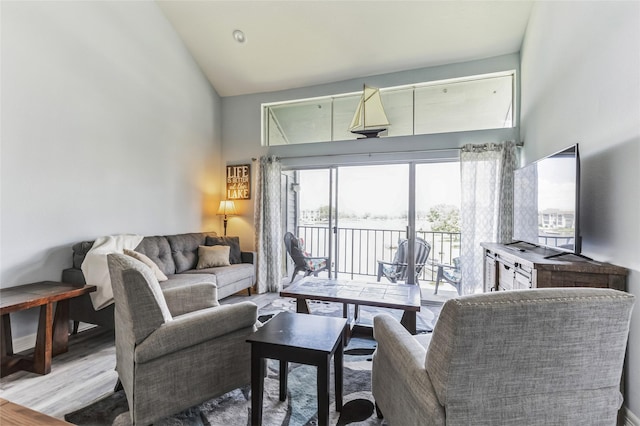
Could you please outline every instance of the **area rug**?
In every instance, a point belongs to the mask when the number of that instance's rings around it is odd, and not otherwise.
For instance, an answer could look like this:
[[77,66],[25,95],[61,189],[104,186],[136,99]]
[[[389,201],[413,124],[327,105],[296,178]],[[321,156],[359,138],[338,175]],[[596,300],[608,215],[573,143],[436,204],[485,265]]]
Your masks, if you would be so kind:
[[[330,400],[330,426],[352,425],[373,426],[387,424],[376,416],[371,391],[371,356],[377,343],[369,337],[354,334],[344,352],[343,379],[343,410],[339,413],[335,411],[333,368],[332,362]],[[267,376],[264,383],[263,426],[311,426],[317,423],[316,367],[289,363],[288,392],[286,401],[279,401],[278,361],[269,360],[267,364]],[[251,412],[250,386],[246,386],[154,423],[157,426],[222,426],[251,425]],[[65,421],[81,426],[100,426],[107,425],[122,426],[130,424],[127,402],[123,390],[110,394],[75,412],[65,415]],[[260,321],[268,321],[273,315],[283,311],[295,311],[295,300],[278,298],[259,310]],[[429,308],[422,307],[422,312],[417,321],[419,331],[432,328],[439,311],[439,307]],[[342,304],[320,302],[311,304],[311,310],[316,314],[342,316]],[[360,317],[365,322],[369,321],[378,311],[362,307]],[[398,313],[388,312],[393,315],[399,317]]]

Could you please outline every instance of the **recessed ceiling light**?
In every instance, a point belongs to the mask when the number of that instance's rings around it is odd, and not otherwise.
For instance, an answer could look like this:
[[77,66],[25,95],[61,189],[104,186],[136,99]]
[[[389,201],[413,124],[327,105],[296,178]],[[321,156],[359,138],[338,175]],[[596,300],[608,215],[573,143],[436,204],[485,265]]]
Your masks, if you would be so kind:
[[235,40],[240,43],[244,43],[246,40],[245,34],[240,30],[234,30],[232,34]]

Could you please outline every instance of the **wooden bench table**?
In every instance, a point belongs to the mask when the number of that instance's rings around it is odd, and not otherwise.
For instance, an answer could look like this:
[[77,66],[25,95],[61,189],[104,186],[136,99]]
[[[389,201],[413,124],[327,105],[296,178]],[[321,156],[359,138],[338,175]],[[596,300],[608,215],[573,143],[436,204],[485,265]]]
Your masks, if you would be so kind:
[[[69,319],[69,299],[91,292],[95,291],[96,287],[92,285],[81,287],[59,282],[45,281],[0,289],[0,314],[2,318],[0,325],[0,378],[19,370],[24,370],[40,374],[48,374],[51,369],[51,357],[68,351]],[[35,307],[40,307],[40,311],[35,348],[32,357],[14,354],[11,330],[10,314]],[[57,303],[54,317],[53,303]]]
[[311,313],[307,300],[315,300],[343,303],[343,317],[348,319],[348,304],[356,305],[353,321],[349,324],[351,329],[356,325],[358,314],[358,305],[397,309],[403,310],[401,324],[412,334],[416,335],[416,317],[421,308],[421,294],[419,285],[375,283],[368,283],[312,277],[304,277],[280,292],[280,297],[291,297],[296,299],[296,309],[298,313]]

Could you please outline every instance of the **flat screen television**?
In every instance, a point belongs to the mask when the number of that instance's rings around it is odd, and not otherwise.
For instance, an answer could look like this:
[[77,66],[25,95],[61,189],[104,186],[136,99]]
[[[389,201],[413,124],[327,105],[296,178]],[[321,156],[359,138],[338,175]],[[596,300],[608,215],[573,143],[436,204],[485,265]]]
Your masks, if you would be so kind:
[[567,252],[580,254],[581,246],[579,222],[580,162],[577,143],[563,150],[515,170],[514,175],[514,207],[513,238],[514,242],[524,242],[537,246],[556,249],[563,253]]

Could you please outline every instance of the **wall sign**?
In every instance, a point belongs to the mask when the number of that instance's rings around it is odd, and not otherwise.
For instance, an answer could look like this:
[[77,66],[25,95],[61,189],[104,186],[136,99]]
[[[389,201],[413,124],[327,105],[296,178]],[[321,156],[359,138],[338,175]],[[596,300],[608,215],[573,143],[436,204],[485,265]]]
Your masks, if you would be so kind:
[[227,200],[249,200],[251,197],[251,164],[246,164],[244,165],[232,165],[226,167],[226,182]]

